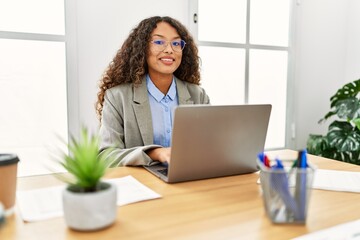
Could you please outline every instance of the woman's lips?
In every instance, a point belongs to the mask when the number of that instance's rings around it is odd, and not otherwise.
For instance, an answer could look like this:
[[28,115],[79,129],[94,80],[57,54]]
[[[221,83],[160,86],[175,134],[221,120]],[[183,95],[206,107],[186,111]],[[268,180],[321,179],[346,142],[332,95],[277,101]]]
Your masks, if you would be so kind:
[[162,57],[164,58],[160,58],[160,61],[166,65],[171,65],[175,60],[176,59],[170,58]]

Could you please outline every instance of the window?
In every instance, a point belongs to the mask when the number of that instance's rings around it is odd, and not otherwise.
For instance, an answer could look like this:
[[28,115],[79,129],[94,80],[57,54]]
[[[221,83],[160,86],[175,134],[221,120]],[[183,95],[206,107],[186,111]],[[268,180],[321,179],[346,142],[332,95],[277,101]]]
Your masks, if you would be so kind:
[[20,159],[18,171],[19,176],[48,173],[51,162],[49,155],[50,150],[60,138],[67,142],[68,134],[66,54],[66,48],[64,0],[6,0],[0,2],[0,94],[1,98],[0,133],[0,152],[16,153]]
[[198,41],[201,63],[202,85],[208,93],[213,105],[227,104],[260,103],[272,103],[272,110],[265,149],[285,148],[286,138],[287,99],[289,68],[289,58],[291,49],[289,45],[290,7],[290,1],[286,0],[199,0],[192,2],[191,8],[196,15],[191,27]]

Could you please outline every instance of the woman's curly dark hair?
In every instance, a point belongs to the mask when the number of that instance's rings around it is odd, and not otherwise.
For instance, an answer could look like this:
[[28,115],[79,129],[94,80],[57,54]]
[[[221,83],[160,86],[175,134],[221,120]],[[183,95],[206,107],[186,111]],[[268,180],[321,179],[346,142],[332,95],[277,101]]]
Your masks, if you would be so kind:
[[143,78],[148,72],[148,67],[146,62],[149,42],[151,39],[151,34],[159,22],[166,22],[176,29],[181,39],[185,41],[186,45],[182,53],[182,60],[180,65],[174,73],[176,77],[184,81],[199,85],[200,77],[198,49],[192,37],[184,25],[182,25],[179,21],[167,16],[162,17],[158,16],[154,16],[143,20],[132,30],[130,34],[116,54],[105,71],[99,84],[100,89],[97,95],[96,110],[100,120],[102,112],[105,92],[108,89],[123,83],[133,83],[135,87],[141,84]]

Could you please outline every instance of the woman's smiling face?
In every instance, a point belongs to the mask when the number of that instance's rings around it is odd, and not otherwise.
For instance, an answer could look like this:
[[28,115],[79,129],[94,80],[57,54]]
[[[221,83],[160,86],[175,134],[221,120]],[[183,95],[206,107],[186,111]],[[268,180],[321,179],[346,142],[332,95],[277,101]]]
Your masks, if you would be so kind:
[[172,41],[180,41],[181,39],[176,29],[169,24],[165,22],[159,22],[156,27],[153,31],[151,35],[151,41],[162,40],[165,44],[166,48],[160,49],[165,46],[156,46],[156,44],[152,42],[149,43],[147,58],[148,69],[151,79],[157,78],[170,77],[174,73],[181,63],[182,57],[182,51],[174,51],[172,47]]

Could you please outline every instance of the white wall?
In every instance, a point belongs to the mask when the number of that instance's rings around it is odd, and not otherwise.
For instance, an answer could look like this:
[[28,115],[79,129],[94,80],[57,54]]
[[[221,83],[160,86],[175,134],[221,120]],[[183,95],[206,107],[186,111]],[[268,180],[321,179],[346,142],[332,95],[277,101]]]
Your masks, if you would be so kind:
[[330,98],[343,84],[360,78],[360,37],[359,17],[360,7],[359,1],[355,0],[301,0],[299,5],[296,8],[297,20],[295,44],[296,44],[295,95],[294,107],[295,111],[296,134],[295,147],[297,149],[305,147],[309,133],[323,134],[327,133],[327,125],[333,121],[331,119],[324,124],[319,125],[317,122],[330,110]]
[[188,2],[181,0],[174,0],[170,1],[164,0],[151,1],[145,0],[78,0],[77,9],[77,26],[78,70],[79,92],[79,116],[80,124],[85,125],[94,130],[98,128],[98,123],[94,107],[98,90],[98,82],[105,69],[129,33],[142,19],[155,15],[167,15],[175,18],[182,22],[184,25],[188,26]]
[[345,80],[354,80],[360,78],[360,13],[360,0],[350,0],[349,3],[348,8],[347,40],[346,57]]

